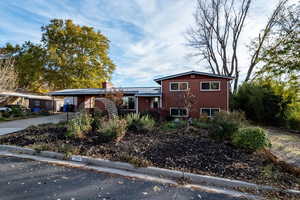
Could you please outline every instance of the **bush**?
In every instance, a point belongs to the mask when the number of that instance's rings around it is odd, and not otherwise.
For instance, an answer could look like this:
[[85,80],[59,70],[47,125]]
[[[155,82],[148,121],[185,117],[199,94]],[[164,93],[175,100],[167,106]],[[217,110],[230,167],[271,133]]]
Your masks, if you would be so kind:
[[221,111],[214,116],[210,122],[210,124],[209,131],[212,137],[219,140],[226,140],[231,139],[232,135],[240,128],[245,120],[244,114],[239,112],[232,112],[230,113]]
[[291,114],[288,118],[286,124],[287,122],[287,128],[300,131],[300,111],[299,113],[297,112],[293,112],[295,113],[291,113]]
[[160,111],[156,109],[151,109],[148,111],[146,111],[141,114],[143,116],[149,116],[156,121],[159,121],[161,118]]
[[210,125],[209,121],[202,121],[202,119],[193,119],[191,123],[191,125],[197,128],[207,129],[210,128],[211,124]]
[[241,110],[245,112],[247,119],[257,122],[272,125],[283,125],[285,121],[288,108],[288,104],[291,103],[290,100],[285,98],[284,94],[276,92],[272,85],[258,82],[259,83],[245,83],[239,88],[237,93],[233,97],[233,109],[237,110]]
[[148,115],[141,116],[140,114],[133,113],[126,115],[126,120],[128,125],[128,129],[132,131],[151,131],[153,130],[155,125],[155,121]]
[[107,121],[102,124],[102,127],[100,131],[100,139],[105,142],[114,141],[118,142],[125,136],[127,129],[127,123],[125,119],[121,119],[117,117],[114,117],[114,118]]
[[97,130],[101,128],[101,124],[102,124],[104,120],[108,119],[108,114],[106,112],[96,111],[97,110],[93,111],[93,119],[91,124],[92,128],[93,131]]
[[92,126],[91,127],[92,120],[91,115],[86,112],[82,112],[74,118],[68,121],[67,126],[67,136],[72,137],[80,138],[84,138],[86,133],[91,130]]
[[243,128],[238,130],[233,136],[232,138],[232,142],[235,146],[253,151],[261,149],[265,147],[269,147],[270,145],[270,143],[267,137],[265,130],[257,127],[246,127],[248,128]]
[[187,125],[187,121],[183,120],[175,120],[173,121],[165,122],[162,127],[162,130],[167,131],[181,129],[186,127]]

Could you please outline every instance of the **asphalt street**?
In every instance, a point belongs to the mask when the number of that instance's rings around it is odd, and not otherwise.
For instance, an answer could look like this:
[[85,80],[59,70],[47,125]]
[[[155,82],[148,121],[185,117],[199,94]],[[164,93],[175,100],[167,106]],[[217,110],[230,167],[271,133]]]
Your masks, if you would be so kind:
[[47,199],[56,200],[128,200],[186,200],[240,200],[240,198],[236,198],[222,194],[206,192],[181,187],[177,187],[159,183],[99,173],[92,171],[53,165],[24,159],[9,157],[0,157],[0,200],[43,200]]

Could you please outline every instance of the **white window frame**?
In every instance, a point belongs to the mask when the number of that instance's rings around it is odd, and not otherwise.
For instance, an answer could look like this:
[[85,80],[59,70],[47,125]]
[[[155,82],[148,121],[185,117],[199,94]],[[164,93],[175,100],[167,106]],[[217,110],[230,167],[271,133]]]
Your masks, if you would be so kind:
[[[170,111],[169,109],[170,115],[171,117],[175,117],[179,118],[180,117],[185,118],[183,117],[188,117],[189,113],[187,112],[189,112],[187,108],[183,107],[170,107]],[[171,109],[172,110],[173,109],[185,109],[187,114],[183,116],[177,115],[176,116],[172,115]]]
[[212,109],[214,109],[218,110],[219,113],[221,110],[220,108],[200,108],[200,115],[204,114],[203,113],[203,111],[201,110],[205,109],[209,109],[210,111],[210,115],[208,115],[208,117],[212,117],[211,112]]
[[[170,82],[169,85],[169,91],[173,92],[188,91],[189,87],[189,82]],[[186,83],[187,85],[187,89],[183,90],[180,89],[180,84],[182,83]],[[179,84],[178,85],[178,90],[172,90],[171,85],[175,83]]]
[[[221,89],[221,81],[201,81],[200,84],[200,91],[220,91]],[[219,83],[219,88],[217,89],[211,89],[211,86],[212,83]],[[202,89],[202,84],[205,83],[209,83],[209,87],[210,87],[209,89]]]

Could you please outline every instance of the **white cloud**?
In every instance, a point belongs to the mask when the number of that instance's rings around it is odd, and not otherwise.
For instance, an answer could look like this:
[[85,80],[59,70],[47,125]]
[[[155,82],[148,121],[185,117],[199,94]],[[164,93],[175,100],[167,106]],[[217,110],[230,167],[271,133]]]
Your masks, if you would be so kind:
[[[101,30],[111,41],[114,50],[111,55],[115,60],[117,67],[113,80],[116,85],[148,85],[155,84],[152,80],[154,76],[180,72],[193,69],[198,70],[205,70],[205,62],[197,63],[195,58],[188,60],[186,56],[190,50],[185,46],[185,42],[184,34],[186,30],[194,21],[193,16],[196,0],[125,0],[113,1],[99,0],[63,1],[59,0],[45,1],[34,0],[28,1],[23,1],[21,5],[19,1],[7,0],[9,4],[27,11],[46,19],[42,22],[45,24],[52,18],[73,19],[75,23],[92,26],[97,30]],[[250,40],[257,36],[258,32],[262,29],[277,0],[258,0],[253,2],[249,17],[246,22],[246,28],[242,34],[241,39],[241,45],[239,48],[239,54],[244,73],[249,60],[249,54],[248,50],[245,46]],[[12,17],[11,18],[0,24],[0,29],[8,29],[17,34],[16,37],[20,37],[20,30],[27,32],[28,39],[37,38],[37,34],[40,30],[32,30],[37,26],[32,26],[24,19],[15,24]],[[23,37],[14,39],[16,40],[23,41]],[[27,24],[22,27],[22,23]],[[12,40],[15,38],[10,38],[7,40]]]

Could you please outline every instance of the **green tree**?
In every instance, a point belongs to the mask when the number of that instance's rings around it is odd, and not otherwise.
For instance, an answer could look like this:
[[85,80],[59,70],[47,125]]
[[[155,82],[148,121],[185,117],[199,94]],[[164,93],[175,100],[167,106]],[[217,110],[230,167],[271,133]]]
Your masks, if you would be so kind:
[[46,53],[45,77],[50,87],[54,89],[77,88],[102,87],[102,82],[111,78],[111,74],[114,70],[115,66],[109,56],[109,40],[102,34],[99,31],[97,32],[91,27],[75,25],[71,20],[52,19],[49,25],[42,27],[42,43]]
[[37,45],[27,41],[22,46],[16,45],[14,46],[10,44],[6,44],[6,46],[1,49],[3,54],[14,59],[14,65],[18,76],[17,79],[17,87],[31,91],[42,92],[47,91],[48,87],[44,79],[45,53],[45,52],[41,45]]
[[285,98],[283,94],[283,90],[279,91],[275,90],[272,82],[267,82],[255,81],[257,82],[244,83],[239,87],[238,91],[234,96],[233,101],[234,99],[234,110],[241,110],[245,112],[247,119],[249,119],[256,122],[280,126],[285,124],[287,117],[289,106],[288,106],[291,102],[291,98]]
[[297,94],[300,90],[300,48],[300,5],[292,5],[294,6],[287,7],[282,13],[276,22],[277,28],[272,34],[272,39],[263,49],[260,59],[264,63],[262,67],[256,74],[256,79],[267,80],[276,80],[282,83],[287,87]]

